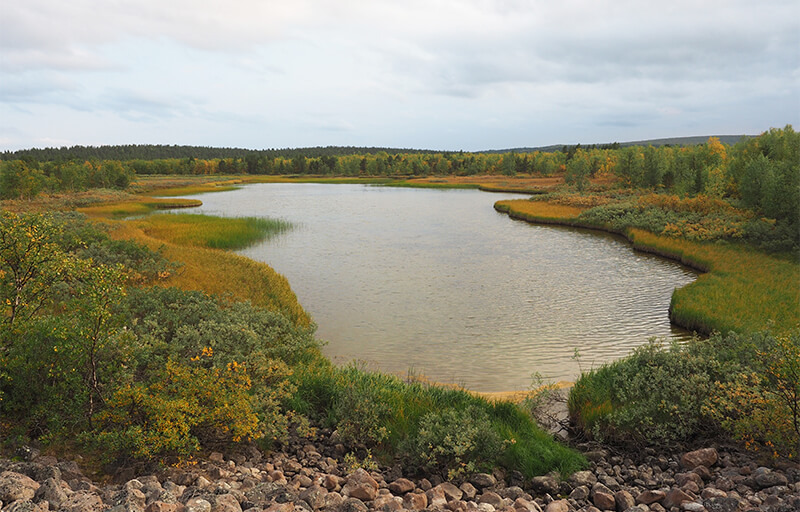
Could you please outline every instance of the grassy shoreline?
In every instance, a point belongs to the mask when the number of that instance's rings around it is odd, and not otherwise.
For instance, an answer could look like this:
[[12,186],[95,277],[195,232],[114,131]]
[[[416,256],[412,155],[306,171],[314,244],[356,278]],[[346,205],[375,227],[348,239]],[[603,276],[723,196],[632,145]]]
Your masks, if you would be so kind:
[[787,332],[800,323],[800,289],[786,284],[800,283],[800,264],[768,255],[740,245],[701,243],[657,235],[636,228],[616,229],[608,226],[584,221],[577,216],[586,209],[530,200],[506,200],[495,203],[495,209],[517,219],[533,223],[562,225],[600,230],[624,236],[636,250],[650,253],[674,260],[704,273],[694,282],[674,292],[670,307],[670,318],[676,325],[704,334],[733,331],[746,332],[758,331],[770,324],[777,333]]

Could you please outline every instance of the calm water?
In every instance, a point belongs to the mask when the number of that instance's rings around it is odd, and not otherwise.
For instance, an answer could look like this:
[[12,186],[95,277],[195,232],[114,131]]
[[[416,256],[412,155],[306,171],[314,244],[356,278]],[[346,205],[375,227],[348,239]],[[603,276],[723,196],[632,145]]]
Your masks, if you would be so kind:
[[[318,325],[318,337],[328,342],[323,351],[338,364],[357,360],[385,372],[422,374],[435,381],[457,383],[481,392],[529,388],[533,371],[555,380],[573,380],[580,370],[621,357],[651,336],[665,337],[686,335],[670,327],[667,314],[672,290],[694,280],[695,272],[663,259],[634,252],[622,238],[592,231],[529,225],[493,211],[493,202],[515,196],[467,190],[435,190],[316,184],[258,184],[232,191],[196,196],[204,201],[201,212],[227,216],[263,216],[290,220],[296,228],[241,253],[267,263],[287,277],[302,304]],[[580,363],[572,356],[579,350]]]

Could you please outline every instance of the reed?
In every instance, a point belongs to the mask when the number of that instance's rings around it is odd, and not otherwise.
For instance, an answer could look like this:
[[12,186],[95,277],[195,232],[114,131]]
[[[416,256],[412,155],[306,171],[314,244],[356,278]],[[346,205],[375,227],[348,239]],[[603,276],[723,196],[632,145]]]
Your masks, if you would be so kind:
[[283,220],[248,217],[224,218],[198,214],[182,214],[169,213],[151,216],[143,226],[145,232],[156,238],[167,240],[180,245],[220,249],[242,249],[290,229],[291,224]]

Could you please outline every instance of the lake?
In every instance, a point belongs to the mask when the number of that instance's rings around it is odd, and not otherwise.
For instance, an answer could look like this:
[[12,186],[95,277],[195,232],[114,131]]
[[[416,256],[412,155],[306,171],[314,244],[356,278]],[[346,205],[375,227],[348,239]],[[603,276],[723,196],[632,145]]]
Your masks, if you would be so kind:
[[529,389],[533,371],[553,380],[574,380],[580,371],[623,356],[653,336],[686,338],[689,334],[670,325],[667,312],[672,291],[693,281],[697,273],[674,262],[634,251],[623,238],[601,232],[554,226],[538,226],[514,220],[493,210],[494,201],[525,196],[467,190],[415,189],[343,184],[252,184],[232,191],[194,196],[205,203],[194,212],[228,216],[259,216],[285,219],[295,228],[239,253],[268,264],[288,279],[300,302],[318,324],[318,337],[327,342],[322,352],[341,365],[356,360],[371,368],[401,375],[422,375],[434,381],[459,384],[479,392]]

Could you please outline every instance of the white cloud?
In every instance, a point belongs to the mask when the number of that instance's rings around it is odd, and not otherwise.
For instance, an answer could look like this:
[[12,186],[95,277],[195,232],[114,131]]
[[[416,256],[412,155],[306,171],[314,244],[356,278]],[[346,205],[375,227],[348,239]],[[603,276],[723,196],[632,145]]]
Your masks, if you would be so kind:
[[[167,125],[179,131],[184,143],[216,144],[223,139],[264,140],[265,134],[277,141],[273,147],[341,143],[476,149],[549,143],[562,136],[587,142],[615,139],[639,129],[637,138],[664,135],[658,130],[742,125],[750,133],[768,128],[767,123],[797,123],[800,85],[800,5],[795,1],[729,1],[613,2],[521,0],[374,0],[370,1],[274,0],[72,0],[29,0],[5,4],[0,22],[0,104],[9,115],[4,122],[28,126],[26,133],[49,129],[54,140],[66,137],[58,126],[89,122],[92,114],[117,128],[105,133],[102,126],[78,130],[88,139],[115,134],[123,144]],[[51,105],[54,117],[86,113],[64,123],[49,121],[44,128],[32,114],[35,105]],[[250,137],[255,126],[263,128],[258,139]]]

